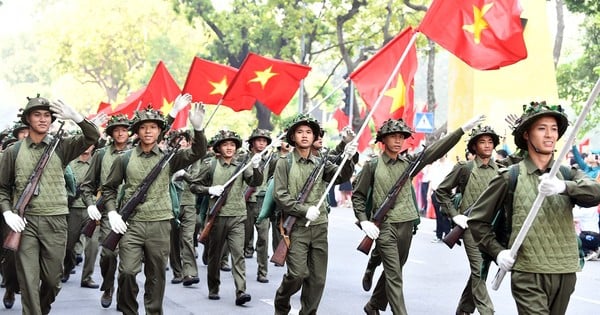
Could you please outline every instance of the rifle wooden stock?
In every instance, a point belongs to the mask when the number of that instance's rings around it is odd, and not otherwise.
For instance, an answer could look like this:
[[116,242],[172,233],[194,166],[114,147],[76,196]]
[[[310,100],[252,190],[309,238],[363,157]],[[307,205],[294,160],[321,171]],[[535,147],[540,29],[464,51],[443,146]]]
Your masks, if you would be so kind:
[[456,243],[459,242],[460,239],[464,233],[465,229],[458,225],[457,225],[453,228],[452,228],[450,232],[446,234],[444,238],[442,240],[449,248],[453,248]]
[[[152,184],[180,147],[181,136],[176,139],[177,141],[173,148],[166,154],[160,160],[150,171],[136,189],[132,195],[123,206],[120,211],[121,217],[125,222],[135,214],[136,208],[137,206],[145,201],[146,194]],[[123,234],[116,233],[111,230],[110,232],[102,243],[103,247],[108,249],[114,251]]]
[[[406,182],[413,176],[419,165],[423,157],[425,150],[424,148],[415,159],[409,165],[391,188],[386,197],[373,216],[372,216],[371,220],[378,228],[383,221],[389,210],[393,208],[397,197]],[[368,255],[371,249],[373,242],[373,240],[366,235],[356,249]]]
[[[43,172],[62,137],[64,132],[63,128],[64,122],[61,123],[60,127],[53,139],[45,148],[32,173],[29,178],[27,183],[15,206],[18,215],[22,218],[24,217],[26,209],[34,195],[36,195],[36,191],[42,176]],[[11,229],[5,239],[3,245],[4,248],[9,250],[16,251],[18,250],[20,244],[21,234],[20,232],[16,232]]]
[[[87,237],[91,238],[96,228],[96,227],[100,225],[100,221],[98,220],[89,220],[83,228],[82,227],[81,234],[82,234]],[[96,205],[97,208],[101,213],[105,211],[104,208],[104,197],[102,196],[97,200]]]

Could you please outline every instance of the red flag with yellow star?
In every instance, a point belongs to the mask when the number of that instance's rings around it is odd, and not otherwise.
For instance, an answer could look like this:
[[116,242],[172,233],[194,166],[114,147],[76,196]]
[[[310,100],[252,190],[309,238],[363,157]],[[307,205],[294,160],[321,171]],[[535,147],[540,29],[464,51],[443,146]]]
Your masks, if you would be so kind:
[[[373,107],[380,93],[385,94],[372,117],[378,129],[386,119],[398,119],[402,117],[405,107],[412,105],[414,98],[414,94],[409,92],[417,67],[417,58],[415,45],[408,47],[410,40],[414,33],[413,29],[409,27],[393,39],[383,47],[379,51],[356,70],[350,74],[350,78],[354,83],[361,97],[369,110]],[[382,90],[392,73],[395,66],[398,62],[406,49],[408,49],[408,53],[401,66],[400,69],[393,79],[387,91]]]
[[300,81],[306,77],[312,68],[308,66],[270,58],[264,57],[250,52],[239,69],[238,73],[227,90],[223,98],[224,102],[241,97],[254,97],[272,111],[274,114],[279,115],[297,91],[300,85]]
[[182,93],[191,93],[193,102],[202,102],[206,104],[218,104],[220,100],[222,104],[231,108],[235,111],[248,110],[252,109],[255,102],[255,98],[249,97],[241,98],[236,100],[232,99],[225,102],[222,98],[231,82],[238,72],[236,68],[212,62],[198,57],[194,57],[184,85]]
[[517,0],[464,0],[460,1],[434,0],[418,28],[418,30],[475,69],[484,70],[490,70],[513,64],[527,57],[527,51],[523,35],[523,27],[520,17],[521,9]]

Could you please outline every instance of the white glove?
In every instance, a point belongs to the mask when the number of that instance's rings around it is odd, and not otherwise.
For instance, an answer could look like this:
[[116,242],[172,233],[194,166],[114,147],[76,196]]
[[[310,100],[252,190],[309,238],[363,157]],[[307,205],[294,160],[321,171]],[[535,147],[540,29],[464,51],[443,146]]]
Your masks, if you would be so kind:
[[344,149],[344,154],[348,156],[348,158],[351,158],[356,154],[358,146],[358,143],[353,141],[347,144],[346,145]]
[[496,261],[500,269],[507,272],[511,270],[513,265],[514,265],[515,260],[511,255],[510,250],[504,250],[500,251],[496,258]]
[[172,176],[172,181],[178,180],[178,179],[182,177],[186,174],[186,170],[184,169],[183,169],[176,171]]
[[369,238],[375,240],[378,238],[380,230],[379,229],[373,222],[369,221],[361,221],[360,224],[361,228]]
[[194,103],[194,108],[190,109],[189,116],[189,120],[191,124],[195,130],[199,131],[203,130],[203,122],[205,114],[205,109],[203,103],[198,102],[200,103]]
[[93,220],[97,220],[97,221],[101,219],[101,214],[98,209],[96,205],[91,205],[87,207],[87,209],[88,217]]
[[343,128],[341,132],[342,141],[345,143],[349,143],[350,142],[354,139],[356,135],[355,133],[350,126],[347,126]]
[[453,217],[452,218],[453,222],[457,225],[464,229],[467,229],[468,227],[467,221],[470,219],[467,216],[460,214]]
[[320,213],[320,212],[316,206],[310,206],[307,211],[305,215],[305,216],[309,221],[313,221],[317,219]]
[[175,118],[179,112],[189,104],[190,104],[192,97],[189,93],[185,93],[187,94],[181,94],[177,96],[175,100],[172,108],[170,112],[169,111],[169,116]]
[[84,116],[82,115],[70,106],[61,101],[62,100],[50,101],[50,109],[54,114],[55,117],[65,120],[70,119],[76,123],[80,123],[84,120]]
[[224,190],[224,186],[222,185],[217,185],[209,187],[208,191],[210,195],[216,196],[220,196],[223,192]]
[[485,115],[480,115],[474,117],[463,125],[461,128],[465,133],[473,128],[485,120]]
[[3,215],[6,223],[13,231],[18,233],[22,232],[25,228],[26,222],[20,216],[16,214],[11,211],[6,211],[2,213],[4,214]]
[[109,221],[111,228],[112,231],[119,234],[125,234],[127,227],[126,223],[123,220],[120,214],[119,214],[115,211],[110,211],[108,214]]
[[550,178],[548,172],[539,177],[540,181],[538,188],[539,193],[545,196],[549,196],[559,194],[566,190],[566,183],[562,180],[558,179],[557,176]]
[[262,155],[260,154],[255,154],[251,159],[252,167],[254,168],[258,168],[262,159]]
[[281,142],[280,138],[274,138],[272,141],[271,146],[274,148],[280,147],[281,146]]
[[93,123],[98,127],[102,125],[108,121],[108,116],[106,113],[102,112],[92,118],[91,121]]

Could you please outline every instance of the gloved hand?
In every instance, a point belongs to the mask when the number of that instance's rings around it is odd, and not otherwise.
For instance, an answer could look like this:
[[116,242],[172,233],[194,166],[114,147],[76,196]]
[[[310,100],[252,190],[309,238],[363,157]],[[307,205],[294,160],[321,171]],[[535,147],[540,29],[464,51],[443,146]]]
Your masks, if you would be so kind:
[[316,206],[310,206],[307,211],[305,215],[305,216],[309,221],[313,221],[317,219],[320,213],[320,212]]
[[87,207],[87,209],[88,217],[93,220],[100,220],[101,218],[101,214],[98,209],[96,205],[91,205]]
[[549,173],[545,173],[539,177],[540,181],[538,188],[539,193],[545,196],[549,196],[559,194],[566,190],[566,185],[565,181],[559,179],[555,176],[551,178],[549,177]]
[[498,265],[500,269],[507,272],[511,270],[514,264],[515,260],[511,255],[509,250],[504,250],[500,251],[496,258],[496,262]]
[[195,130],[199,131],[203,130],[203,122],[205,114],[205,109],[203,103],[197,102],[199,103],[194,103],[194,105],[192,109],[190,109],[189,116],[189,120],[194,129]]
[[254,155],[251,159],[252,167],[254,168],[258,168],[262,159],[262,155],[260,154],[254,154]]
[[473,117],[471,120],[470,120],[465,123],[461,128],[465,133],[473,128],[485,120],[485,115],[481,115]]
[[102,125],[108,121],[108,116],[106,113],[102,112],[92,118],[91,121],[93,123],[98,127]]
[[50,101],[50,111],[54,112],[54,116],[61,119],[65,120],[70,119],[76,123],[80,123],[84,120],[84,116],[82,115],[73,108],[60,100]]
[[172,180],[177,180],[182,177],[186,174],[186,170],[184,169],[183,169],[176,171],[172,176]]
[[222,185],[217,185],[209,187],[208,191],[210,195],[216,196],[220,196],[223,192],[224,190],[224,186]]
[[345,143],[349,143],[350,142],[354,139],[356,135],[355,133],[350,126],[347,126],[343,128],[341,132],[342,141]]
[[280,147],[281,146],[281,142],[280,138],[274,138],[272,141],[271,146],[274,148]]
[[4,219],[6,223],[13,231],[18,233],[22,232],[25,228],[26,222],[20,216],[16,214],[11,211],[7,211],[3,212]]
[[360,224],[361,228],[369,238],[375,240],[378,238],[380,230],[379,229],[373,222],[369,221],[361,221]]
[[464,229],[467,229],[468,227],[467,221],[470,219],[467,216],[460,214],[453,217],[452,218],[453,222],[457,225]]
[[358,143],[354,141],[351,142],[347,144],[346,145],[344,149],[344,154],[348,156],[348,158],[351,158],[356,154],[358,146]]
[[110,211],[108,214],[109,221],[111,228],[112,231],[119,234],[125,234],[127,227],[126,223],[123,220],[120,214],[119,214],[115,211]]
[[175,100],[172,108],[170,112],[169,111],[169,116],[175,118],[179,112],[187,106],[191,102],[192,98],[192,96],[188,93],[184,94],[181,94],[177,96]]

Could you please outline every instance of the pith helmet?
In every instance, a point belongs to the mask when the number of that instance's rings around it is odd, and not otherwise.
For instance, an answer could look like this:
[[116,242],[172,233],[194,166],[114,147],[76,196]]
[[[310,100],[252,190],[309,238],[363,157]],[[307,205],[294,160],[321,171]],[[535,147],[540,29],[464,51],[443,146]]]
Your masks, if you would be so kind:
[[271,137],[271,133],[269,130],[256,128],[252,132],[250,136],[247,141],[251,149],[253,145],[253,140],[258,138],[262,138],[266,139],[267,143],[267,144],[271,144],[272,140]]
[[292,138],[295,132],[296,128],[302,125],[308,126],[312,129],[314,136],[315,141],[320,134],[321,129],[317,120],[307,114],[299,114],[288,122],[286,129],[286,142],[293,146],[296,145]]
[[556,119],[558,127],[558,139],[560,139],[565,132],[569,124],[568,119],[561,105],[547,105],[545,101],[540,102],[533,102],[523,105],[523,114],[515,123],[513,133],[515,145],[522,150],[527,150],[527,143],[523,136],[524,134],[538,118],[545,116],[551,116]]
[[165,120],[161,111],[153,109],[150,104],[146,109],[140,111],[136,111],[135,115],[131,122],[130,130],[134,133],[137,133],[139,128],[142,123],[149,122],[153,122],[157,123],[159,127],[163,130],[165,129]]
[[221,153],[219,148],[221,144],[225,141],[229,140],[234,142],[236,147],[236,150],[240,148],[242,145],[242,140],[241,138],[236,132],[224,129],[222,129],[210,140],[213,144],[213,151],[217,153]]
[[12,128],[12,133],[13,137],[18,138],[18,135],[19,131],[26,129],[28,129],[28,126],[20,121],[16,121],[13,127]]
[[393,119],[389,119],[385,121],[377,132],[376,138],[376,142],[382,142],[384,136],[395,133],[399,133],[403,134],[405,138],[409,138],[413,132],[409,126],[401,119],[395,120]]
[[127,128],[127,130],[130,126],[130,121],[126,115],[122,114],[118,114],[111,116],[111,117],[108,121],[105,129],[105,133],[110,136],[114,130],[117,126],[121,126]]
[[[40,94],[37,94],[37,96],[33,98],[27,97],[28,102],[20,115],[21,121],[24,125],[29,125],[27,121],[27,117],[32,110],[36,109],[47,110],[53,113],[50,109],[50,103],[46,98],[40,97]],[[53,123],[56,119],[56,117],[52,116],[51,120]]]
[[476,128],[472,129],[469,135],[469,139],[467,145],[467,150],[472,154],[476,154],[473,147],[474,145],[480,137],[486,135],[491,137],[495,148],[499,143],[499,137],[493,129],[489,126],[485,126],[483,127],[480,125]]

